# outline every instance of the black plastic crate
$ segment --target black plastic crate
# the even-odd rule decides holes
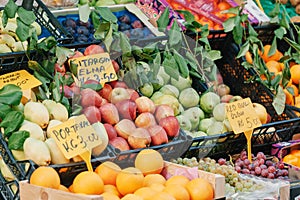
[[[186,135],[185,132],[183,132],[180,128],[180,132],[179,135],[168,142],[168,143],[160,145],[148,147],[151,149],[157,150],[162,156],[165,161],[169,161],[173,159],[177,158],[181,156],[187,151],[191,144],[192,140],[191,136]],[[142,149],[132,149],[134,150],[124,151],[120,151],[117,153],[117,157],[112,161],[117,164],[122,168],[124,168],[130,166],[134,166],[134,162],[137,155]]]

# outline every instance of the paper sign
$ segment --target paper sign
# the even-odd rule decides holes
[[[51,135],[55,140],[58,146],[62,151],[66,158],[70,159],[75,156],[82,154],[87,151],[89,151],[93,148],[101,144],[102,143],[101,139],[98,135],[85,116],[86,115],[81,115],[70,119],[63,123],[53,127],[50,129]]]
[[[13,84],[18,86],[23,90],[27,90],[38,86],[42,84],[41,82],[32,75],[25,70],[21,70],[17,71],[5,74],[0,76],[0,88],[1,88],[8,84]]]
[[[247,98],[226,104],[226,114],[230,124],[235,134],[239,134],[240,133],[249,131],[254,129],[262,125],[260,120],[257,115],[255,110],[252,105],[250,98]]]
[[[100,54],[95,54],[93,55],[80,57],[72,59],[69,60],[69,65],[71,61],[72,62],[78,65],[77,72],[77,77],[80,82],[83,83],[88,80],[95,80],[99,82],[103,85],[107,82],[114,81],[112,80],[117,80],[117,75],[113,67],[110,57],[108,53],[102,53]]]

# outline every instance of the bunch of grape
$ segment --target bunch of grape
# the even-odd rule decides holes
[[[219,174],[225,176],[225,180],[226,184],[225,187],[227,196],[228,195],[233,194],[239,192],[250,192],[261,189],[263,186],[259,184],[257,184],[251,180],[249,179],[244,179],[240,178],[238,172],[236,172],[233,166],[229,162],[224,159],[219,159],[218,162],[215,160],[208,157],[206,158],[200,159],[199,161],[194,157],[192,158],[178,158],[171,161],[178,164],[185,165],[191,167],[198,167],[198,169],[216,174]]]
[[[265,154],[262,152],[258,152],[255,158],[252,154],[252,164],[250,161],[247,156],[247,152],[246,151],[242,151],[239,156],[235,161],[235,170],[239,173],[256,175],[257,176],[271,179],[278,178],[276,179],[288,180],[288,170],[287,170],[282,162],[274,162],[271,160],[267,159]]]

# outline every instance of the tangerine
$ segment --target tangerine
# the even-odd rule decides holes
[[[123,198],[122,196],[121,200],[143,200],[143,198],[137,195],[130,193],[128,194],[126,194]]]
[[[117,195],[119,197],[121,197],[121,195],[117,189],[115,185],[111,185],[107,184],[108,185],[104,185],[103,192],[107,192]]]
[[[294,84],[299,84],[300,78],[300,66],[299,64],[295,64],[297,65],[294,65],[290,68],[291,78]]]
[[[73,184],[69,186],[68,189],[70,192],[74,193],[74,191]]]
[[[189,200],[190,198],[190,197],[189,193],[185,187],[180,185],[176,185],[176,187],[173,186],[175,185],[168,185],[168,187],[167,185],[163,191],[168,193],[174,197],[175,197],[176,200]]]
[[[294,105],[294,97],[286,88],[282,91],[284,91],[286,98],[286,102],[285,100],[286,104],[290,105]]]
[[[299,90],[297,86],[293,84],[289,85],[291,86],[287,86],[293,89],[294,95],[295,97],[299,95]]]
[[[149,187],[156,191],[156,192],[160,192],[164,190],[165,186],[162,184],[158,183],[154,183],[149,186]]]
[[[176,200],[175,197],[174,197],[168,193],[166,192],[162,192],[164,191],[156,193],[153,197],[152,195],[152,198],[154,200]]]
[[[217,7],[222,11],[227,10],[231,8],[230,4],[224,1],[223,1],[219,3],[218,2]]]
[[[210,183],[206,180],[201,178],[195,178],[186,184],[186,188],[188,191],[190,195],[190,199],[193,200],[212,200],[214,197],[214,189]]]
[[[118,174],[121,170],[120,166],[110,161],[106,161],[100,164],[100,165],[96,167],[95,172],[100,176],[103,181],[104,184],[116,185],[116,178]]]
[[[164,161],[162,155],[157,151],[153,149],[142,149],[137,155],[135,159],[135,164],[134,162],[135,167],[141,170],[141,171],[144,175],[151,174],[160,174],[164,166]]]
[[[57,171],[51,167],[43,166],[41,166],[34,170],[30,177],[30,181],[29,179],[30,184],[54,189],[58,189],[60,186],[60,179],[59,175]]]
[[[144,177],[142,173],[138,168],[132,167],[129,167],[122,169],[120,173],[117,176],[116,181],[116,185],[118,190],[123,196],[127,194],[135,192],[135,191],[143,186]]]
[[[266,63],[267,68],[271,71],[271,69],[275,69],[273,70],[278,69],[276,70],[277,72],[281,71],[281,67],[280,63],[274,60],[271,60]]]
[[[245,55],[245,58],[248,63],[253,64],[253,60],[252,55],[248,50]]]
[[[190,181],[186,176],[182,175],[176,175],[171,177],[166,181],[165,186],[174,185],[172,184],[184,186]]]
[[[264,61],[267,62],[271,60],[279,61],[281,55],[279,51],[277,49],[274,54],[270,56],[268,55],[271,47],[271,45],[266,45],[263,47],[264,51],[263,54],[261,56]]]
[[[98,174],[94,172],[88,171],[84,171],[82,172],[81,172],[77,175],[76,176],[73,181],[73,189],[74,193],[92,194],[96,194],[95,195],[103,193],[104,188],[104,184],[102,180]]]
[[[101,195],[101,196],[103,199],[104,200],[120,200],[120,198],[116,195],[112,193],[108,192],[103,192]]]
[[[289,165],[300,166],[300,161],[299,157],[296,157],[298,156],[291,154],[289,154],[283,157],[283,162],[289,164]]]
[[[141,188],[140,188],[134,192],[134,194],[139,196],[143,198],[145,200],[151,200],[152,196],[153,196],[158,192],[149,187],[143,187]]]
[[[161,174],[149,174],[147,175],[146,175],[144,179],[143,186],[149,186],[155,183],[165,184],[166,180]]]
[[[58,189],[66,192],[70,192],[70,190],[65,186],[61,184],[60,185]]]

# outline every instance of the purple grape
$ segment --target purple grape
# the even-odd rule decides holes
[[[220,158],[219,160],[218,158],[218,162],[220,165],[224,165],[226,162],[226,160],[224,158]]]
[[[261,172],[261,176],[266,177],[267,177],[269,173],[267,169],[263,169]]]
[[[249,157],[246,155],[245,155],[241,157],[242,162],[243,161]]]
[[[255,167],[255,171],[256,175],[260,175],[262,171],[263,170],[259,167]]]
[[[258,167],[259,166],[259,162],[260,161],[256,160],[252,162],[255,167]]]
[[[252,163],[251,162],[248,166],[249,171],[250,170],[254,170],[255,168],[254,164]]]
[[[257,156],[257,159],[261,160],[259,159],[264,159],[265,161],[266,157],[265,154],[262,152],[258,152],[256,158]]]
[[[247,153],[244,149],[240,154],[240,158],[244,157],[242,156],[247,156]]]
[[[250,160],[246,159],[244,161],[244,165],[247,166],[250,164]]]
[[[265,159],[261,158],[263,159],[259,159],[259,164],[261,165],[265,164]]]
[[[285,165],[284,167],[284,163],[278,163],[278,168],[280,169],[284,169]]]
[[[241,167],[239,166],[235,166],[235,171],[239,173],[241,172]]]
[[[269,173],[267,177],[267,178],[272,179],[276,178],[274,177],[276,176],[272,173]]]
[[[135,20],[131,25],[134,29],[139,28],[143,28],[143,25],[141,21],[139,20]]]
[[[272,173],[276,172],[276,168],[273,166],[269,166],[268,169],[269,173]]]
[[[250,173],[249,169],[242,169],[242,173],[245,174],[250,174]]]
[[[276,173],[276,177],[280,177],[284,175],[283,174],[282,170],[278,169]]]
[[[68,18],[62,22],[64,26],[69,27],[73,27],[71,28],[75,29],[77,25],[76,24],[75,20],[71,18]]]
[[[124,14],[123,16],[122,14],[121,18],[120,16],[118,20],[123,23],[129,24],[131,20],[130,19],[129,15]]]
[[[271,160],[267,160],[266,162],[265,160],[265,164],[268,166],[273,166],[273,162]]]
[[[251,176],[252,175],[256,175],[255,171],[250,171]]]
[[[282,170],[283,176],[288,176],[288,170],[284,169]]]
[[[259,168],[263,169],[267,169],[267,166],[263,164],[259,166],[261,167]]]

